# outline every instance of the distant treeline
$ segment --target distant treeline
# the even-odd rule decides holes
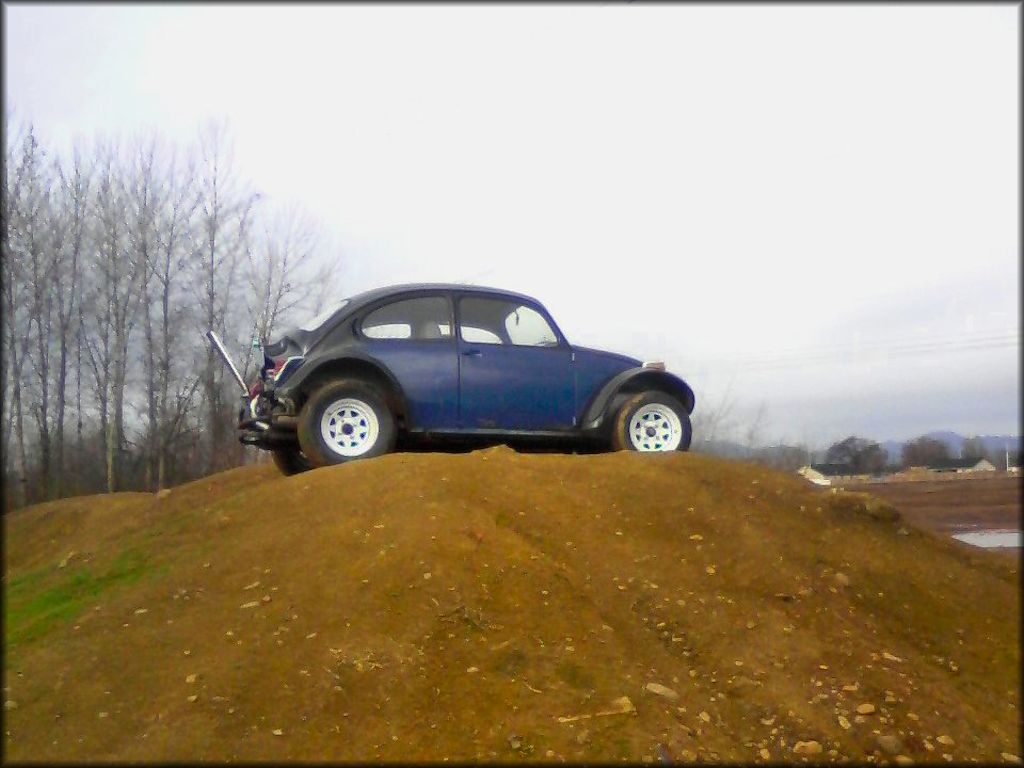
[[[223,125],[207,125],[189,147],[173,146],[154,135],[128,142],[100,139],[63,157],[43,146],[33,128],[7,126],[2,203],[2,444],[5,508],[63,496],[123,490],[154,490],[244,462],[246,453],[236,440],[234,427],[239,391],[205,341],[205,330],[216,329],[249,376],[257,365],[251,339],[268,337],[299,312],[315,312],[334,290],[335,259],[320,253],[320,232],[296,209],[273,211],[233,168],[230,143]]]

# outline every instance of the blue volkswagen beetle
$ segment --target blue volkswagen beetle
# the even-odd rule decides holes
[[[247,387],[213,333],[210,337],[244,391],[238,424],[241,442],[271,451],[280,470],[287,473],[380,455],[401,447],[506,443],[525,447],[582,450],[686,451],[690,444],[694,393],[686,383],[657,364],[570,344],[540,302],[526,295],[467,285],[417,284],[376,289],[340,301],[312,321],[263,346],[264,362],[256,381]]]

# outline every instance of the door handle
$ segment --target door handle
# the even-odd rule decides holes
[[[471,357],[478,357],[482,356],[482,352],[476,348],[471,350],[467,350],[460,353],[464,356]]]

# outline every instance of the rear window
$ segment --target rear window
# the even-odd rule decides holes
[[[348,303],[348,299],[342,299],[332,304],[326,309],[311,320],[299,326],[300,330],[311,332],[317,329],[327,321],[333,315],[339,310],[343,308]]]

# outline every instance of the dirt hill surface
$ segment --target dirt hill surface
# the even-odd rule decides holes
[[[497,448],[460,455],[397,454],[285,478],[268,465],[237,469],[162,493],[84,497],[39,506],[5,516],[5,760],[435,760],[876,761],[1020,760],[1019,564],[909,526],[893,508],[861,494],[829,492],[761,467],[688,454],[525,455]]]

